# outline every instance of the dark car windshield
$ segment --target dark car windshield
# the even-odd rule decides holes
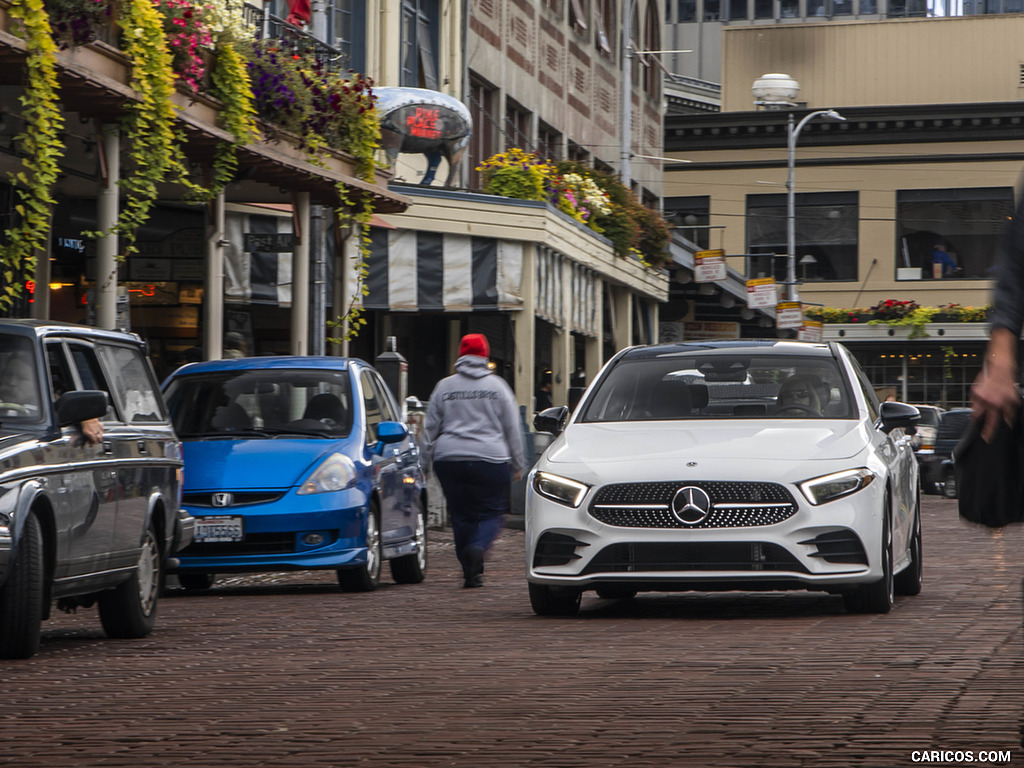
[[[730,354],[698,352],[622,360],[599,383],[581,418],[585,422],[703,419],[836,418],[855,418],[856,411],[847,381],[833,357],[816,356]]]
[[[344,437],[350,433],[353,420],[351,391],[347,372],[326,370],[267,369],[254,371],[220,371],[185,375],[172,379],[165,393],[175,430],[181,438],[250,438],[291,436]]]
[[[39,422],[43,415],[43,403],[36,359],[31,340],[23,336],[0,334],[0,422]]]

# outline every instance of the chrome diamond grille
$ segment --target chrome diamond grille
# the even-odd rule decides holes
[[[776,524],[792,516],[797,510],[797,505],[786,487],[778,483],[718,481],[668,481],[647,483],[627,483],[608,485],[598,491],[589,508],[589,513],[596,519],[610,526],[637,528],[727,528],[763,526]],[[711,501],[711,510],[704,520],[695,524],[686,524],[676,517],[670,506],[672,499],[680,488],[694,486],[706,491]]]

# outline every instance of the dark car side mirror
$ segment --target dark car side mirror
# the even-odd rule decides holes
[[[108,408],[108,397],[106,392],[98,390],[77,390],[68,392],[57,399],[55,407],[60,427],[76,424],[91,419],[104,417]]]
[[[880,429],[887,434],[898,428],[908,429],[908,434],[911,429],[916,430],[916,424],[920,419],[920,412],[915,406],[897,402],[887,401],[880,404]]]
[[[401,442],[408,436],[409,431],[406,425],[400,422],[392,421],[385,421],[379,423],[377,427],[377,437],[380,442],[384,444],[389,444]]]
[[[563,431],[570,411],[568,407],[564,406],[558,406],[546,409],[535,415],[533,422],[534,429],[539,432],[549,433],[556,436]]]

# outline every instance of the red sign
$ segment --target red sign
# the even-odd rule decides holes
[[[439,139],[441,136],[441,131],[438,127],[439,110],[420,107],[417,107],[415,113],[407,117],[407,130],[410,135],[420,138],[433,139]]]

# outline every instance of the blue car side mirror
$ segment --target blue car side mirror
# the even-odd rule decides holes
[[[401,442],[408,436],[409,431],[406,425],[400,422],[392,421],[385,421],[378,424],[377,429],[377,437],[380,442],[385,444]]]

